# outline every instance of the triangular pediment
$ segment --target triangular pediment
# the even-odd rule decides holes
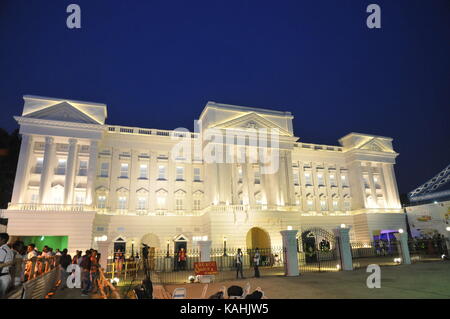
[[[255,130],[262,129],[278,129],[280,134],[287,136],[292,136],[292,134],[286,130],[275,123],[266,119],[254,112],[251,112],[244,115],[216,124],[212,126],[213,128],[224,129],[235,129],[242,130],[257,129]]]
[[[186,191],[183,190],[183,189],[179,189],[173,193],[178,196],[184,196],[186,195]]]
[[[383,143],[379,141],[375,138],[372,138],[372,139],[363,144],[359,147],[359,149],[372,151],[379,152],[392,152],[392,150],[386,147]]]
[[[103,186],[100,186],[96,188],[96,192],[99,193],[108,193],[109,191],[109,189]]]
[[[121,187],[117,189],[117,192],[120,193],[128,193],[129,191],[128,189],[124,187]]]
[[[204,192],[200,190],[195,190],[197,191],[193,192],[193,195],[199,197],[199,196],[203,196],[204,194]]]
[[[74,106],[67,102],[62,102],[57,104],[49,106],[34,112],[23,115],[26,117],[40,119],[52,120],[69,122],[73,122],[89,124],[101,124],[94,119],[94,118],[83,112]]]
[[[167,195],[168,193],[168,191],[163,188],[161,188],[159,189],[155,192],[157,195]]]
[[[188,241],[188,237],[183,234],[179,234],[178,236],[174,237],[173,241],[176,242],[186,242]]]
[[[136,193],[143,194],[150,192],[145,188],[143,187],[141,188],[139,188],[136,192]]]

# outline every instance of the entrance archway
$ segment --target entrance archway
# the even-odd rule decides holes
[[[246,240],[247,248],[248,249],[253,249],[257,248],[262,249],[270,249],[271,247],[271,243],[269,234],[264,230],[258,227],[253,227],[248,231]]]
[[[336,246],[336,241],[335,236],[331,233],[321,228],[311,228],[302,232],[301,237],[302,237],[303,251],[305,254],[305,258],[306,262],[316,262],[318,259],[320,254],[324,255],[328,252],[335,250]]]

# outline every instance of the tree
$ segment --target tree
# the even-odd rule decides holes
[[[16,170],[20,148],[21,138],[18,129],[14,130],[10,135],[6,130],[0,128],[0,208],[6,208],[11,199],[12,195],[13,188]]]

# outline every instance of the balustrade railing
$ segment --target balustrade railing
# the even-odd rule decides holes
[[[36,211],[76,211],[80,212],[85,211],[92,211],[94,207],[80,204],[47,204],[25,203],[8,203],[8,210],[13,210]]]
[[[135,127],[113,126],[108,126],[108,133],[127,134],[139,135],[150,136],[154,135],[155,136],[179,137],[189,137],[195,139],[199,137],[199,133],[185,132],[173,131],[167,130],[151,129],[139,128]]]

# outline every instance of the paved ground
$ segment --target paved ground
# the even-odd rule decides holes
[[[296,298],[304,299],[313,298],[329,299],[338,298],[381,298],[385,299],[394,298],[441,298],[450,299],[450,261],[444,262],[427,262],[410,265],[389,266],[381,267],[381,289],[369,289],[366,285],[366,281],[369,274],[363,269],[345,272],[311,273],[306,273],[298,277],[292,277],[276,276],[257,279],[253,278],[215,283],[209,284],[206,296],[209,296],[216,292],[223,286],[239,285],[243,287],[249,281],[253,289],[260,286],[268,297],[273,299]],[[187,287],[188,298],[195,299],[200,297],[204,284],[186,284],[184,285],[167,285],[166,290],[171,294],[176,287]]]
[[[81,296],[81,289],[75,289],[77,288],[71,289],[66,288],[63,290],[57,290],[55,294],[55,295],[52,296],[51,299],[91,299],[91,297],[89,296]]]

